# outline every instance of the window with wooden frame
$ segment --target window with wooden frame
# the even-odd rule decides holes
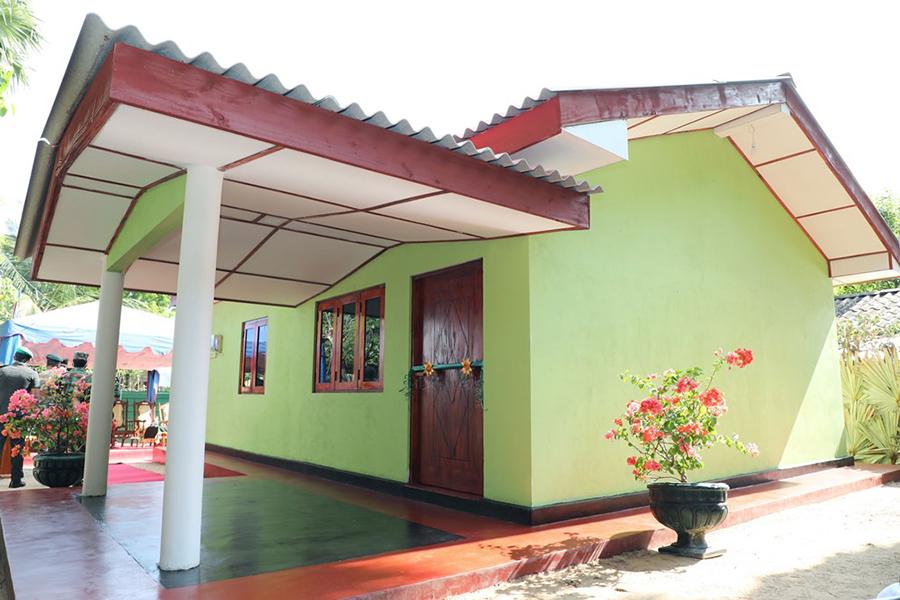
[[[240,390],[241,394],[264,394],[267,351],[267,317],[254,320],[245,322],[243,326]]]
[[[383,390],[384,290],[384,286],[379,286],[317,303],[315,368],[314,379],[316,392],[372,390]]]

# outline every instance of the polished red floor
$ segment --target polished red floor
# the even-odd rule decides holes
[[[116,494],[135,510],[109,511],[113,524],[94,517],[69,490],[29,489],[0,494],[0,522],[16,598],[162,598],[166,599],[229,598],[295,598],[336,600],[346,598],[436,598],[478,589],[526,574],[570,566],[628,550],[668,544],[674,536],[659,526],[645,508],[536,527],[520,526],[349,487],[209,453],[208,463],[245,473],[247,477],[206,479],[206,496],[226,493],[226,486],[250,485],[286,487],[395,519],[386,522],[393,531],[395,522],[451,534],[448,542],[422,537],[422,545],[378,553],[379,544],[370,545],[379,532],[356,526],[351,535],[372,549],[352,558],[166,589],[139,560],[146,562],[149,549],[134,545],[145,539],[148,546],[158,542],[158,521],[141,515],[141,508],[149,510],[162,482],[116,485]],[[868,465],[829,470],[731,492],[727,526],[801,504],[819,501],[900,478],[900,468]],[[231,522],[204,519],[204,541],[229,537],[222,533],[246,527],[246,520],[254,518],[252,505],[230,515]],[[231,540],[269,553],[276,537],[263,535],[248,540]]]

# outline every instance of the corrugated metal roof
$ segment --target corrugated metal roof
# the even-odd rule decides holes
[[[544,88],[537,98],[526,97],[519,106],[510,105],[505,114],[495,113],[489,122],[481,121],[475,129],[467,128],[465,132],[462,136],[456,136],[456,139],[462,142],[478,134],[539,105],[556,96],[557,92]]]
[[[582,193],[598,193],[601,189],[567,175],[519,160],[513,160],[507,153],[495,154],[490,148],[478,149],[470,141],[458,141],[451,135],[438,136],[429,128],[415,130],[407,120],[391,121],[382,111],[368,115],[356,102],[343,107],[333,96],[315,98],[303,84],[287,89],[275,75],[270,74],[260,79],[253,76],[244,64],[239,63],[227,68],[222,67],[209,52],[205,52],[192,58],[185,55],[174,42],[168,41],[158,44],[150,44],[136,27],[128,26],[115,30],[108,28],[97,14],[87,14],[37,150],[22,218],[17,254],[21,256],[30,255],[36,243],[38,226],[43,209],[42,200],[46,195],[56,146],[91,82],[115,44],[122,43],[308,104],[469,156],[477,160],[494,164],[543,181]]]

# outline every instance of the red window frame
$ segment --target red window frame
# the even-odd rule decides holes
[[[264,360],[267,361],[268,355],[268,321],[266,317],[248,321],[243,323],[242,343],[240,349],[239,393],[244,394],[265,394],[265,377],[266,363],[263,364],[263,382],[260,386],[256,384],[256,376],[259,354],[259,332],[261,328],[266,327],[266,350],[263,354]],[[246,351],[248,332],[253,332],[253,345],[250,360],[250,385],[245,385],[244,379],[245,369]]]
[[[384,359],[384,327],[385,289],[382,285],[318,302],[316,312],[316,320],[314,379],[314,392],[363,391],[383,391]],[[365,330],[365,321],[364,314],[366,301],[374,298],[380,298],[379,351],[379,369],[377,381],[363,381],[364,355],[363,349]],[[353,349],[353,381],[340,381],[340,370],[343,357],[342,340],[344,323],[343,308],[351,304],[355,305],[355,335]],[[334,314],[331,343],[332,348],[329,381],[321,383],[322,355],[322,313],[331,310]]]

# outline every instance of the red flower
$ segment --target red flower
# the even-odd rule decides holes
[[[626,461],[629,466],[635,466],[637,458],[633,456],[626,459],[628,460]]]
[[[614,423],[618,426],[622,426],[623,424],[622,420],[620,418],[616,418],[615,420],[614,418]]]
[[[663,411],[663,407],[661,403],[657,399],[653,398],[647,398],[641,402],[640,411],[644,413],[649,413],[655,415],[660,415]]]
[[[661,466],[659,463],[654,460],[650,460],[645,464],[645,468],[649,471],[656,471],[660,470]]]
[[[615,430],[611,430],[606,433],[606,439],[612,439],[614,438],[616,434]]]
[[[724,398],[721,393],[717,388],[710,388],[709,390],[705,391],[700,394],[700,400],[707,408],[724,405]]]
[[[688,424],[682,425],[677,428],[678,433],[690,434],[695,435],[699,434],[701,430],[700,424],[696,422],[689,422]]]
[[[739,348],[731,352],[726,357],[727,364],[743,369],[753,361],[754,357],[751,349]]]

